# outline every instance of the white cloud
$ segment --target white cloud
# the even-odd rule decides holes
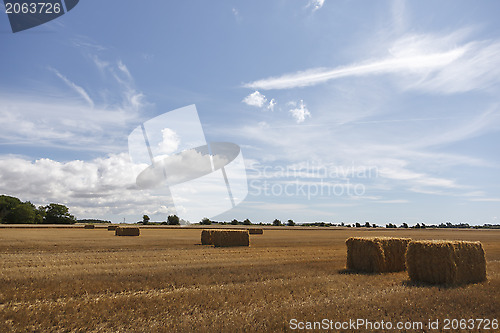
[[[98,56],[94,55],[90,55],[91,58],[95,65],[99,70],[102,74],[110,65],[110,63],[99,58]]]
[[[274,107],[275,107],[277,103],[275,99],[271,99],[269,102],[268,107],[267,105],[267,109],[271,110],[269,111],[274,111]]]
[[[132,76],[127,67],[120,59],[117,64],[118,67],[120,71],[126,75],[129,80],[132,80]]]
[[[306,117],[311,117],[311,114],[304,103],[302,99],[297,107],[289,110],[295,120],[296,120],[297,124],[304,122]]]
[[[98,158],[88,161],[75,160],[67,162],[60,162],[45,158],[32,161],[24,158],[13,156],[0,156],[0,191],[5,194],[18,197],[23,201],[28,200],[37,205],[44,205],[52,202],[65,204],[69,206],[70,212],[78,218],[115,218],[115,222],[120,222],[124,216],[129,216],[128,221],[134,222],[140,219],[144,213],[156,215],[156,220],[165,220],[168,213],[174,213],[175,209],[168,192],[163,191],[162,195],[148,191],[141,191],[136,188],[134,174],[144,169],[148,165],[137,165],[131,163],[127,153],[120,153]]]
[[[77,84],[71,81],[54,68],[48,68],[58,77],[81,97],[86,103],[81,102],[61,91],[59,95],[45,96],[35,92],[5,92],[0,95],[0,116],[4,126],[0,134],[0,140],[15,145],[28,145],[34,147],[54,147],[66,149],[105,152],[123,151],[123,139],[127,137],[130,128],[141,121],[139,111],[148,105],[145,101],[145,96],[134,88],[133,79],[127,73],[125,65],[120,62],[115,66],[94,57],[94,65],[104,74],[108,74],[113,78],[117,78],[116,71],[122,74],[124,79],[117,80],[117,88],[113,94],[109,93],[110,89],[101,89],[93,95],[100,96],[101,100],[92,100],[87,92]],[[119,67],[123,69],[114,70]]]
[[[158,153],[165,154],[170,154],[178,149],[180,143],[180,139],[176,132],[169,128],[165,128],[161,130],[162,136],[162,141],[158,144],[159,148]]]
[[[325,2],[325,0],[310,0],[306,7],[307,8],[312,8],[313,12],[314,11],[318,10],[322,8]]]
[[[66,84],[81,96],[89,105],[92,109],[94,107],[94,103],[93,101],[88,94],[84,89],[68,79],[58,71],[56,69],[50,68],[48,68],[52,71]]]
[[[487,88],[500,82],[500,41],[475,41],[466,43],[462,42],[470,32],[466,28],[447,35],[415,34],[407,35],[395,41],[388,50],[388,55],[384,58],[367,60],[362,62],[330,69],[324,68],[317,68],[251,82],[243,85],[248,88],[268,90],[273,89],[287,89],[317,85],[328,81],[345,77],[391,74],[407,80],[402,83],[403,89],[416,89],[439,93],[454,93]]]
[[[252,93],[244,98],[242,102],[246,104],[251,106],[255,106],[260,108],[264,106],[264,105],[267,101],[266,97],[258,91],[254,91],[256,92]]]

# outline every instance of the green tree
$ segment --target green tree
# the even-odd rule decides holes
[[[36,209],[35,220],[35,224],[43,224],[46,215],[46,211],[44,206],[40,206]]]
[[[235,219],[234,218],[231,222],[231,225],[238,225],[239,223],[239,221]]]
[[[146,225],[149,223],[150,219],[148,215],[143,215],[143,224]]]
[[[287,223],[288,226],[295,226],[295,222],[293,220],[289,219]]]
[[[20,204],[13,209],[9,215],[11,220],[9,223],[22,224],[31,224],[35,223],[35,218],[36,214],[35,212],[35,208],[31,203],[27,202]]]
[[[180,220],[178,216],[176,215],[169,215],[167,218],[167,224],[170,225],[180,225]]]
[[[273,226],[281,226],[282,224],[280,220],[279,219],[275,219],[273,222]]]
[[[0,195],[0,219],[1,223],[13,223],[12,220],[12,212],[15,208],[21,204],[21,201],[17,198],[9,196],[4,195]]]
[[[64,205],[52,203],[45,207],[45,216],[44,223],[49,224],[72,224],[76,222],[75,217],[69,213],[69,208]]]
[[[200,222],[201,225],[211,225],[212,223],[212,221],[208,218],[204,217],[206,218],[203,218]]]
[[[248,218],[243,221],[243,225],[251,225],[252,224],[250,220]]]

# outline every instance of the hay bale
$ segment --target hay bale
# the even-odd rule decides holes
[[[408,238],[401,238],[375,237],[371,238],[357,237],[352,237],[346,240],[347,252],[347,269],[373,273],[392,272],[404,271],[406,267],[405,264],[405,256],[407,245],[411,240]]]
[[[406,262],[408,269],[408,273],[411,280],[436,284],[460,284],[481,282],[486,280],[486,261],[484,251],[481,242],[457,241],[435,241],[412,241],[408,246],[406,257]]]
[[[139,236],[140,234],[140,229],[137,227],[117,227],[115,230],[115,236]]]
[[[201,233],[201,241],[202,245],[213,245],[213,241],[212,237],[213,233],[214,230],[208,229],[203,229]]]
[[[89,225],[85,225],[84,228],[85,229],[93,229],[96,227],[92,224],[87,224]]]
[[[119,227],[116,225],[108,225],[107,230],[110,231],[114,231]]]
[[[212,236],[212,240],[215,247],[220,247],[241,246],[249,246],[249,234],[248,230],[213,230]]]
[[[248,230],[249,234],[263,234],[263,229],[261,228],[249,228]]]

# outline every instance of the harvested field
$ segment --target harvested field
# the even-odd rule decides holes
[[[217,248],[200,245],[200,229],[141,229],[141,237],[116,237],[104,228],[88,232],[82,228],[60,229],[0,228],[0,332],[193,332],[273,332],[290,331],[290,320],[308,321],[321,320],[347,321],[358,318],[374,321],[428,322],[448,318],[500,318],[500,230],[363,230],[328,228],[303,230],[283,227],[279,230],[266,229],[263,236],[252,238],[251,247]],[[379,275],[353,274],[344,271],[346,254],[345,239],[366,236],[408,237],[414,239],[456,239],[482,242],[486,254],[488,278],[486,282],[451,288],[431,285],[417,285],[409,281],[406,271]]]

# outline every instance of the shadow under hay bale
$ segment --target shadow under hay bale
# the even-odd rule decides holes
[[[140,229],[137,227],[117,227],[115,230],[115,236],[139,236],[140,234]]]
[[[108,231],[115,231],[118,227],[119,226],[113,225],[109,225],[107,228]]]
[[[481,282],[486,280],[486,261],[483,248],[481,242],[457,241],[412,241],[408,246],[406,257],[406,262],[408,269],[408,273],[411,281],[418,282],[423,282],[433,284],[449,284],[453,285],[471,283]]]
[[[87,225],[86,226],[85,224],[84,229],[95,229],[95,226],[91,224]]]
[[[214,230],[212,234],[212,242],[215,247],[222,247],[243,246],[249,246],[249,234],[248,230]]]
[[[391,238],[385,237],[375,238],[352,237],[346,240],[347,252],[347,270],[374,273],[393,272],[404,271],[406,267],[405,262],[405,256],[407,245],[411,240],[408,238]]]
[[[249,228],[248,231],[250,235],[259,235],[263,234],[263,229],[261,228]]]
[[[201,244],[204,245],[213,245],[212,235],[214,231],[215,230],[207,229],[203,229],[201,233]]]

